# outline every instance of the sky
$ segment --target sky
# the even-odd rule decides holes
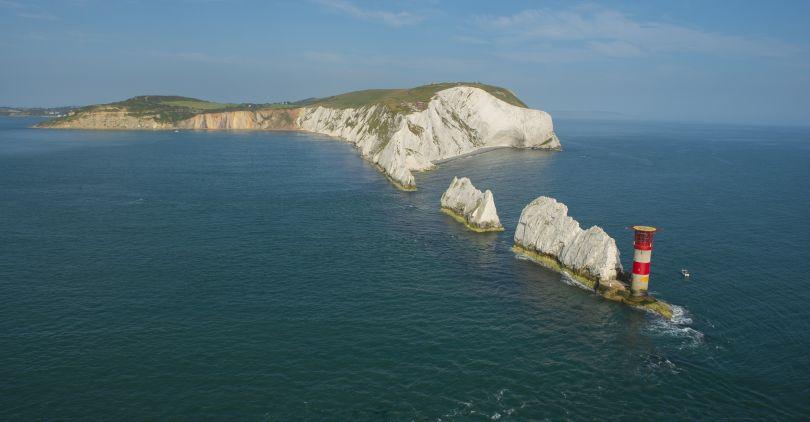
[[[555,1],[418,1],[310,0],[282,1],[218,0],[63,0],[0,0],[0,105],[25,107],[79,105],[116,101],[144,94],[182,95],[218,101],[262,103],[325,96],[359,89],[409,87],[438,81],[477,81],[507,87],[533,108],[564,112],[611,112],[645,119],[764,124],[810,125],[810,1],[609,1],[597,2]]]

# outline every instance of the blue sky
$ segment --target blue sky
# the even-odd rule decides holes
[[[311,0],[289,1],[207,0],[119,1],[83,0],[48,1],[0,0],[0,105],[47,106],[108,102],[143,94],[176,94],[221,101],[269,102],[327,95],[358,89],[413,86],[436,81],[479,81],[509,87],[531,106],[552,111],[610,111],[650,119],[810,125],[810,1],[612,1],[600,2],[542,1],[413,1]]]

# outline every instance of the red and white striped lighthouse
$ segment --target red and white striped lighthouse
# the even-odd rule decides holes
[[[634,237],[634,258],[632,276],[631,289],[633,296],[646,296],[648,287],[653,239],[654,235],[657,230],[655,227],[645,226],[632,226],[635,232]]]

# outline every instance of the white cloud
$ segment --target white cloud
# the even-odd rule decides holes
[[[332,63],[330,64],[346,62],[346,57],[342,54],[332,52],[314,51],[303,52],[302,57],[306,60],[311,62],[322,63]]]
[[[54,21],[59,19],[52,14],[46,13],[20,12],[22,13],[18,13],[18,16],[29,19],[41,20]]]
[[[210,55],[206,53],[193,51],[150,51],[149,53],[154,56],[175,61],[204,63],[223,64],[234,64],[241,61],[238,57]]]
[[[336,11],[357,19],[371,22],[380,23],[394,27],[400,27],[417,24],[423,20],[423,17],[407,11],[394,12],[381,10],[364,9],[349,1],[345,0],[317,0],[317,3]]]
[[[661,53],[694,53],[718,55],[752,57],[786,57],[801,51],[798,47],[778,41],[722,34],[670,23],[638,20],[620,12],[592,4],[565,10],[538,9],[526,10],[507,16],[479,16],[473,19],[474,26],[497,41],[503,48],[525,47],[529,52],[546,53],[547,57],[535,54],[537,61],[559,61],[582,60],[603,57],[611,58],[632,57]],[[538,49],[530,47],[536,43],[544,43],[546,47]]]
[[[474,36],[458,35],[452,36],[452,40],[460,44],[483,45],[489,45],[493,43],[491,41]]]
[[[608,41],[604,42],[600,41],[590,41],[585,44],[590,50],[608,57],[632,57],[642,55],[643,53],[642,49],[637,45],[624,41]]]
[[[17,8],[17,9],[26,7],[23,4],[16,1],[4,0],[0,0],[0,6],[12,8]]]
[[[54,21],[59,19],[58,17],[50,13],[43,11],[42,8],[35,4],[28,4],[10,0],[0,0],[0,7],[8,8],[17,10],[17,16],[27,19]]]
[[[360,67],[368,69],[399,69],[438,70],[452,72],[462,72],[481,65],[480,59],[459,59],[440,56],[400,57],[401,56],[379,54],[367,55],[350,52],[337,52],[307,51],[295,56],[306,62],[345,68],[355,68]]]

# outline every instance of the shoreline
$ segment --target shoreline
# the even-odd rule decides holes
[[[219,128],[188,129],[180,128],[87,128],[65,127],[46,127],[35,125],[27,127],[31,129],[54,130],[85,131],[89,131],[100,132],[104,131],[115,132],[124,132],[131,131],[144,132],[148,131],[164,133],[177,131],[194,132],[231,132],[235,133],[244,132],[285,132],[307,134],[332,140],[349,143],[357,150],[359,149],[355,143],[344,138],[299,128],[281,129],[251,128],[241,129]],[[414,186],[405,185],[395,180],[386,172],[384,168],[377,163],[370,160],[360,152],[361,159],[370,163],[396,188],[401,191],[408,192],[416,192],[418,187]]]
[[[440,207],[440,211],[456,220],[464,225],[468,229],[480,233],[494,233],[501,232],[505,231],[504,227],[490,228],[481,228],[470,224],[464,216],[447,207]]]
[[[512,146],[506,145],[498,146],[483,147],[475,149],[471,151],[454,156],[434,161],[431,163],[435,166],[436,165],[442,164],[456,160],[490,152],[495,150],[511,148],[518,149]]]
[[[298,128],[280,129],[256,128],[233,129],[229,128],[175,128],[171,127],[161,128],[89,128],[67,127],[53,127],[41,126],[37,125],[27,126],[31,129],[54,130],[85,131],[103,132],[101,131],[118,132],[134,131],[143,132],[149,131],[156,132],[213,132],[285,132],[310,134],[352,144],[357,148],[353,142],[341,137]],[[426,172],[434,170],[438,165],[482,154],[501,149],[525,149],[507,145],[483,147],[458,155],[430,162],[432,167],[420,170],[410,170],[416,172]],[[399,190],[407,192],[413,192],[418,190],[416,186],[407,186],[395,180],[377,163],[367,159],[363,154],[359,154],[361,158],[373,164],[389,181],[395,187]],[[473,230],[481,232],[495,232],[504,230],[483,230],[472,228],[462,216],[463,222]]]
[[[193,131],[197,132],[216,131],[223,131],[238,132],[242,131],[253,132],[258,132],[262,131],[271,132],[306,132],[326,136],[330,136],[321,133],[308,131],[303,129],[290,128],[286,129],[252,128],[242,128],[238,129],[228,128],[178,128],[174,127],[162,128],[94,128],[72,127],[55,127],[32,125],[27,128],[34,129],[59,130],[80,131],[150,131],[154,132]]]
[[[553,149],[535,148],[525,148],[508,145],[501,145],[497,146],[480,147],[459,155],[438,160],[431,162],[434,166],[454,161],[455,160],[462,159],[483,154],[497,150],[505,149],[528,150],[538,150],[542,151],[559,152],[563,150],[560,148]]]

